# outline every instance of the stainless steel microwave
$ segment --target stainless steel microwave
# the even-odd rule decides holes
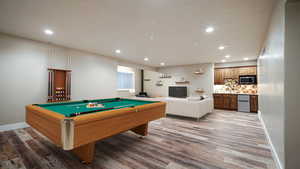
[[[240,76],[239,77],[239,84],[244,85],[257,84],[257,76],[255,75],[242,75]]]

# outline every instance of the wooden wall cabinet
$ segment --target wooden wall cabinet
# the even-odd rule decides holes
[[[239,77],[239,69],[235,68],[228,68],[221,70],[224,71],[224,75],[225,73],[224,78],[225,79],[238,79]]]
[[[217,85],[221,85],[225,84],[225,80],[228,79],[234,79],[238,80],[240,75],[257,75],[257,67],[255,66],[249,66],[247,67],[240,67],[222,68],[216,68],[214,71],[214,84]]]
[[[224,80],[225,76],[224,78],[225,71],[224,73],[223,69],[215,69],[214,74],[214,84],[224,84]]]
[[[239,68],[239,74],[242,75],[256,75],[257,74],[256,71],[256,67],[243,67]]]
[[[48,102],[58,102],[67,101],[71,99],[71,71],[69,70],[50,69],[48,69],[48,70]]]

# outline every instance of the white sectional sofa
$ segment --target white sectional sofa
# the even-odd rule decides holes
[[[166,113],[168,114],[180,116],[196,118],[198,119],[207,114],[208,113],[213,111],[213,100],[209,98],[207,98],[203,100],[191,100],[187,99],[169,98],[165,98],[165,102],[167,103],[167,108]]]
[[[199,119],[203,116],[213,111],[213,99],[211,98],[207,98],[203,100],[190,99],[186,98],[179,98],[165,97],[151,98],[135,97],[131,99],[135,99],[147,100],[158,101],[163,101],[167,103],[166,114],[181,116],[194,118]]]

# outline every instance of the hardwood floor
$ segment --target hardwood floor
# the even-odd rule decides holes
[[[101,169],[144,169],[148,168],[155,169],[257,169],[275,169],[275,165],[271,155],[270,148],[267,142],[261,125],[256,114],[225,111],[216,110],[215,112],[207,115],[198,122],[194,120],[171,117],[169,117],[150,123],[148,136],[142,139],[131,132],[126,132],[101,141],[97,141],[96,148],[95,159],[93,163],[88,165],[82,164],[79,161],[71,152],[64,151],[50,142],[44,137],[40,135],[31,128],[20,129],[12,131],[0,132],[0,169],[25,169],[46,169],[50,168],[61,169],[90,169],[94,168]]]

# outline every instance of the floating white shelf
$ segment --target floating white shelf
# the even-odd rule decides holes
[[[174,83],[178,84],[189,84],[191,82],[187,81],[178,81]]]
[[[193,73],[196,75],[201,75],[205,73],[203,69],[201,68],[200,68]]]
[[[197,71],[193,73],[196,75],[201,75],[205,73],[203,72],[199,72]]]
[[[198,89],[194,91],[197,93],[204,93],[205,91],[201,89]]]

